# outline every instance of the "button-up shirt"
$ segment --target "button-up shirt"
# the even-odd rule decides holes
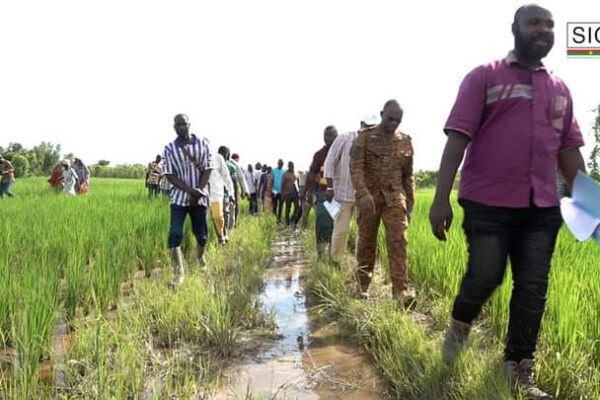
[[[355,198],[355,193],[350,174],[350,152],[354,141],[358,134],[357,132],[350,132],[340,135],[336,138],[328,152],[324,165],[324,178],[333,179],[334,199],[341,202],[354,202]]]
[[[164,149],[163,158],[165,161],[164,166],[163,175],[173,175],[192,188],[205,189],[199,187],[201,174],[207,170],[212,170],[212,156],[207,139],[201,139],[192,134],[191,137],[191,143],[184,143],[178,139],[168,144]],[[170,192],[170,196],[171,204],[182,206],[190,206],[190,197],[185,191],[173,186]],[[196,205],[208,206],[208,199],[203,196]]]
[[[225,194],[225,190],[229,193],[233,194],[234,192],[233,184],[227,164],[224,158],[218,153],[213,153],[213,169],[211,173],[209,181],[210,189],[210,194],[209,199],[210,203],[221,202],[223,201]]]
[[[573,105],[570,93],[566,85],[543,66],[532,69],[519,65],[512,51],[506,58],[478,67],[469,73],[462,82],[456,101],[445,126],[445,132],[452,130],[463,133],[471,138],[461,175],[459,197],[487,205],[518,208],[531,206],[531,202],[540,207],[559,206],[556,185],[557,155],[562,151],[578,148],[584,144],[581,133],[573,113]]]
[[[412,210],[415,199],[415,186],[413,172],[413,150],[411,137],[399,131],[389,134],[385,133],[379,125],[374,127],[361,130],[354,141],[351,152],[350,169],[352,181],[356,191],[356,198],[359,199],[363,196],[369,194],[375,197],[382,197],[388,207],[402,206],[408,213]]]

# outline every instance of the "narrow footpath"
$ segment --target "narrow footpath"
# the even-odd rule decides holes
[[[360,353],[359,349],[343,340],[335,324],[324,324],[307,307],[303,284],[304,276],[310,267],[309,260],[303,248],[299,231],[282,230],[273,244],[274,257],[264,277],[265,286],[262,295],[262,301],[265,312],[273,312],[277,330],[277,339],[264,343],[257,354],[231,367],[224,375],[222,388],[215,398],[219,400],[242,399],[297,400],[323,399],[328,400],[381,400],[386,398],[382,391],[384,385],[367,357]]]

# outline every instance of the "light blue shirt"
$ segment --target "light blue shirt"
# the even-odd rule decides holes
[[[277,168],[276,168],[272,170],[273,180],[273,192],[278,193],[280,193],[282,188],[282,180],[283,174],[287,171],[282,168],[281,169]]]

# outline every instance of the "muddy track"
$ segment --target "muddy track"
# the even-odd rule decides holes
[[[258,353],[229,368],[224,375],[222,388],[215,398],[219,400],[239,399],[300,400],[309,399],[342,400],[385,400],[383,393],[384,382],[378,376],[367,357],[359,352],[358,346],[344,343],[336,324],[323,324],[307,306],[303,285],[304,276],[309,266],[309,259],[303,248],[299,232],[280,231],[273,245],[274,256],[264,277],[265,286],[262,295],[263,310],[273,313],[278,335],[274,340],[264,340]]]

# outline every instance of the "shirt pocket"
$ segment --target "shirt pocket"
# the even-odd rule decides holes
[[[548,117],[550,126],[556,131],[561,133],[564,131],[566,112],[568,104],[568,98],[565,96],[559,95],[551,97],[549,107]]]

